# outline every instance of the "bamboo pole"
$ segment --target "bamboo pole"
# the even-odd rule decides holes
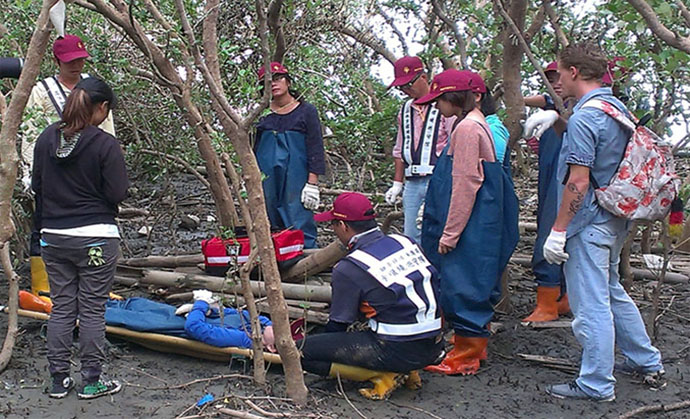
[[[201,288],[219,292],[234,292],[241,293],[241,286],[238,281],[229,280],[225,278],[205,275],[198,275],[152,270],[143,270],[143,276],[139,281],[140,284],[147,284],[171,287],[193,288],[197,289]],[[331,289],[330,285],[308,285],[283,283],[282,287],[285,298],[324,302],[331,302]],[[258,281],[251,281],[252,290],[255,295],[262,296],[266,295],[266,287],[264,282]]]
[[[194,357],[207,359],[216,361],[227,362],[231,359],[232,355],[240,355],[253,358],[253,350],[249,349],[234,347],[217,347],[193,340],[172,336],[154,333],[139,332],[119,327],[106,325],[106,333],[157,351],[180,354]],[[48,314],[21,309],[17,311],[20,316],[47,321],[50,317]],[[280,356],[276,354],[264,352],[264,359],[269,362],[281,364]],[[5,308],[4,312],[8,312]]]

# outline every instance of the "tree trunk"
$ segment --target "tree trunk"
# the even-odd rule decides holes
[[[513,36],[508,35],[504,37],[503,48],[503,72],[504,102],[506,106],[507,116],[505,124],[510,133],[509,148],[512,149],[514,144],[520,137],[522,133],[522,127],[520,122],[524,117],[524,100],[521,91],[521,74],[520,76],[521,63],[524,55],[522,47],[515,41]],[[527,6],[526,0],[510,0],[510,2],[506,2],[506,11],[517,27],[522,33],[524,30],[525,18]],[[507,34],[511,34],[510,29],[506,29]]]
[[[19,278],[14,271],[10,256],[9,242],[15,232],[15,227],[11,218],[12,208],[11,204],[17,172],[18,162],[16,143],[18,129],[22,119],[22,114],[28,100],[31,90],[40,70],[40,64],[48,43],[51,28],[48,17],[50,8],[56,0],[43,0],[42,7],[36,23],[36,29],[31,38],[23,70],[14,90],[11,102],[2,115],[2,125],[0,129],[0,254],[2,268],[9,282],[9,314],[7,334],[0,355],[0,373],[6,368],[11,358],[17,333],[18,283]]]

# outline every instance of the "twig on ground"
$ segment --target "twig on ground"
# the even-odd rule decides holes
[[[337,378],[338,388],[338,392],[343,396],[346,401],[359,416],[364,419],[368,418],[360,412],[349,399],[346,394],[346,393],[343,388],[342,383],[339,372],[336,377]]]
[[[198,379],[182,384],[170,386],[154,387],[148,387],[138,384],[128,383],[128,385],[149,390],[169,390],[185,388],[191,385],[195,384],[209,382],[229,378],[236,378],[253,379],[253,377],[245,375],[239,374],[227,374],[225,375],[218,375],[213,377]]]
[[[436,419],[443,419],[443,418],[421,408],[415,406],[411,406],[397,403],[389,400],[387,401],[395,406],[412,410],[418,411]]]
[[[266,416],[260,416],[256,415],[246,412],[236,410],[227,408],[218,408],[218,412],[234,417],[244,419],[266,419]]]
[[[158,381],[159,381],[169,386],[169,382],[156,376],[149,373],[141,369],[134,367],[129,367],[130,370],[140,373]]]
[[[628,412],[620,416],[619,415],[619,419],[627,419],[643,413],[662,412],[667,412],[686,408],[690,407],[690,400],[686,400],[681,402],[669,404],[665,404],[649,405],[638,408]]]

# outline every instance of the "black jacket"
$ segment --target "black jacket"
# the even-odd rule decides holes
[[[78,227],[94,224],[115,224],[118,204],[126,198],[129,185],[123,153],[117,140],[111,135],[94,126],[88,126],[81,131],[81,136],[71,152],[63,157],[58,157],[56,152],[60,143],[61,132],[58,128],[59,123],[55,123],[44,130],[38,139],[34,151],[34,160],[32,178],[32,188],[36,194],[36,211],[35,224],[37,229],[46,228],[62,229]]]

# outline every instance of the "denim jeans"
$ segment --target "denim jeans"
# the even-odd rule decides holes
[[[591,397],[605,397],[614,393],[615,379],[613,375],[616,342],[629,365],[648,371],[657,371],[662,368],[660,352],[651,344],[638,308],[620,284],[619,271],[620,254],[628,231],[627,219],[614,218],[604,223],[589,225],[567,241],[566,248],[569,258],[564,267],[570,305],[575,318],[572,326],[574,334],[583,349],[580,373],[576,381],[580,388]]]
[[[421,230],[417,228],[416,221],[419,209],[423,203],[425,198],[427,189],[431,176],[424,176],[420,177],[409,177],[405,181],[402,199],[403,201],[404,225],[404,235],[413,239],[416,243],[421,244]]]

